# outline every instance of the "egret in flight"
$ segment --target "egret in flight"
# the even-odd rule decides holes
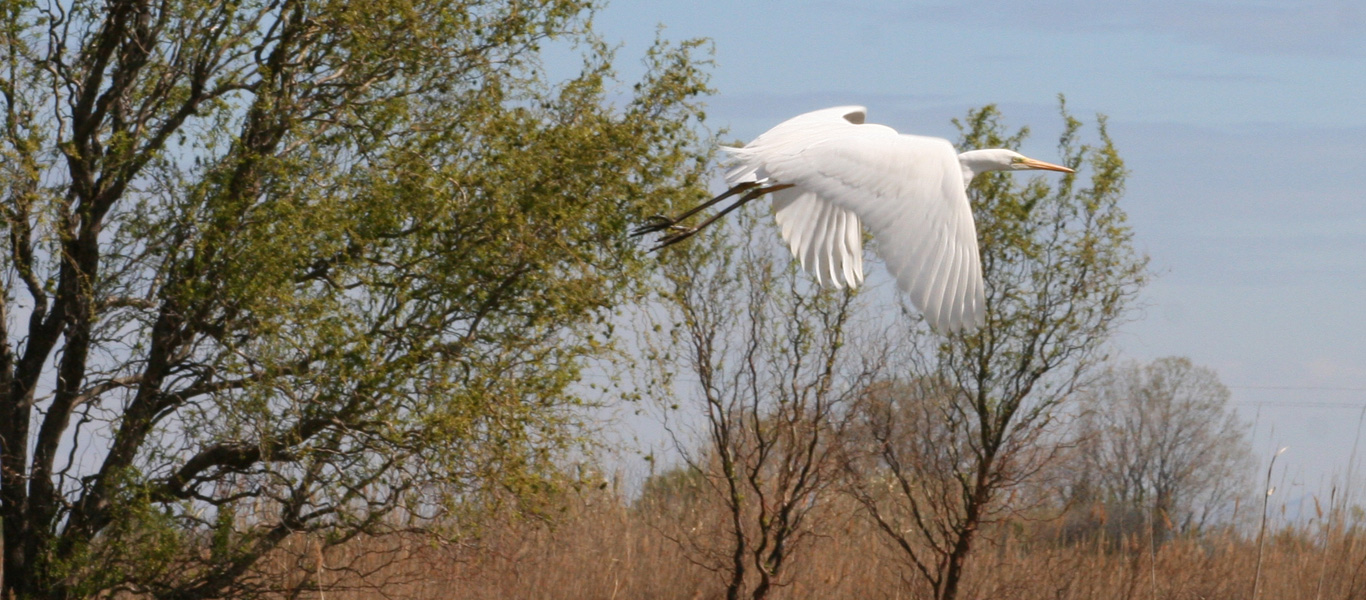
[[[726,176],[728,191],[672,219],[658,214],[633,231],[634,236],[667,231],[655,249],[681,242],[728,213],[761,196],[770,195],[781,235],[803,267],[823,285],[856,287],[863,281],[861,224],[867,225],[878,242],[877,250],[901,289],[905,290],[933,329],[945,332],[975,329],[985,321],[985,297],[977,239],[966,189],[974,175],[989,171],[1038,169],[1073,173],[1073,169],[1028,158],[1008,149],[975,150],[959,154],[946,139],[900,134],[888,126],[865,123],[866,108],[848,105],[806,113],[782,122],[741,148],[724,147],[733,160]],[[696,227],[681,226],[682,220],[735,195],[739,199]]]

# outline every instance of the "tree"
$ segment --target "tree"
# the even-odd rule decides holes
[[[1151,513],[1153,531],[1188,531],[1203,526],[1219,509],[1224,508],[1245,485],[1253,461],[1246,437],[1247,427],[1229,406],[1230,393],[1213,370],[1195,365],[1186,357],[1165,357],[1146,364],[1130,362],[1108,367],[1081,396],[1081,416],[1078,422],[1078,453],[1071,466],[1079,485],[1094,500]]]
[[[282,584],[253,569],[293,534],[312,532],[324,548],[385,531],[434,532],[454,508],[475,507],[492,493],[530,493],[543,483],[555,449],[570,441],[571,388],[583,360],[605,348],[605,312],[638,282],[642,263],[624,228],[640,216],[699,198],[706,155],[693,132],[705,83],[693,43],[651,50],[649,72],[621,107],[610,106],[611,56],[587,29],[592,3],[568,0],[505,3],[453,0],[394,2],[76,0],[4,3],[0,67],[4,294],[0,301],[0,511],[3,522],[3,598],[86,597],[125,591],[156,597],[196,598],[258,595]],[[583,72],[565,82],[549,82],[536,57],[543,43],[572,44],[583,54]]]
[[[820,289],[774,242],[778,234],[766,215],[743,214],[731,227],[717,227],[708,237],[669,249],[682,255],[664,265],[665,286],[651,323],[673,323],[673,327],[652,329],[646,340],[649,373],[645,392],[665,404],[687,406],[700,412],[700,435],[692,439],[676,419],[666,424],[687,467],[669,478],[683,480],[688,496],[707,510],[669,535],[689,550],[697,563],[721,575],[729,598],[764,598],[783,582],[802,546],[818,529],[816,522],[832,495],[839,475],[838,444],[849,402],[882,372],[884,353],[859,353],[876,339],[856,340],[857,296],[850,290]],[[664,480],[646,488],[663,490]]]
[[[909,364],[902,378],[869,392],[858,410],[860,436],[850,452],[850,492],[867,510],[867,514],[941,600],[951,600],[958,594],[965,564],[981,527],[1013,509],[1002,494],[1030,477],[1055,454],[1047,441],[1059,416],[1058,409],[1099,361],[1102,347],[1116,327],[1126,319],[1146,275],[1146,258],[1133,249],[1131,232],[1120,204],[1126,169],[1100,117],[1097,146],[1077,143],[1081,123],[1066,113],[1058,150],[1065,166],[1090,169],[1089,187],[1080,187],[1081,175],[1067,175],[1052,187],[1041,177],[1022,183],[1001,173],[977,177],[969,189],[977,226],[987,293],[987,323],[975,332],[956,335],[935,335],[916,319]],[[962,133],[959,149],[1017,147],[1028,130],[1007,136],[995,106],[970,111],[966,121],[955,121]],[[916,418],[902,423],[905,414],[917,414]]]

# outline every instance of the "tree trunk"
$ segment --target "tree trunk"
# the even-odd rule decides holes
[[[962,527],[958,531],[958,537],[947,559],[947,565],[936,591],[936,600],[955,600],[961,579],[964,566],[982,518],[982,514],[991,497],[990,475],[994,469],[994,455],[987,455],[979,466],[973,492],[965,509]]]
[[[976,524],[974,523],[961,533],[951,553],[948,557],[948,564],[943,578],[937,591],[937,600],[954,600],[957,594],[963,567],[966,559],[970,551],[975,532]]]

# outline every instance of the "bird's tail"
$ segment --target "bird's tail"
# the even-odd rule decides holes
[[[719,146],[729,156],[722,162],[727,167],[725,178],[727,186],[732,187],[741,183],[753,181],[759,181],[767,178],[767,173],[761,173],[762,167],[756,162],[751,160],[753,153],[752,149],[745,147]]]

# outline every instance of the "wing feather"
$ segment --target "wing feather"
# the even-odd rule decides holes
[[[852,212],[822,200],[812,193],[792,188],[773,193],[773,205],[776,219],[782,236],[799,263],[823,285],[856,287],[862,280],[862,251],[860,225],[857,217]]]
[[[886,126],[862,124],[865,112],[861,107],[837,107],[794,117],[761,135],[745,147],[728,149],[736,162],[727,179],[735,183],[748,177],[796,186],[775,194],[774,209],[783,237],[803,265],[822,284],[858,286],[862,279],[860,223],[868,226],[878,243],[877,249],[891,273],[936,330],[951,331],[978,326],[984,319],[985,296],[975,229],[956,152],[945,139],[899,134]]]
[[[844,264],[845,281],[849,283],[851,288],[861,284],[863,280],[862,253],[862,235],[858,218],[851,211],[842,211],[845,222],[843,231],[845,235],[843,242],[845,255],[847,259]]]
[[[955,244],[953,263],[950,271],[953,276],[948,283],[949,294],[944,300],[950,308],[950,313],[945,317],[951,322],[961,322],[965,312],[963,302],[965,294],[964,285],[966,277],[965,261],[967,253],[962,245]]]
[[[841,244],[841,239],[844,235],[844,211],[830,204],[828,220],[830,224],[826,232],[824,247],[824,253],[827,258],[825,266],[828,281],[840,288],[839,283],[843,278],[844,270],[843,265],[846,261]]]
[[[961,318],[961,312],[960,305],[955,299],[959,294],[962,264],[960,259],[963,253],[961,245],[953,243],[948,251],[949,258],[945,262],[946,279],[943,284],[943,294],[939,302],[946,312],[941,313],[941,318],[947,322],[958,322]]]
[[[826,230],[829,225],[829,212],[830,205],[826,203],[816,203],[813,210],[815,214],[811,234],[806,244],[803,265],[808,271],[814,274],[821,285],[829,285],[824,276],[825,272],[822,262],[826,258],[824,244],[826,236]]]
[[[938,241],[933,247],[933,257],[928,260],[927,273],[934,274],[925,278],[925,299],[924,308],[929,322],[934,323],[942,322],[941,317],[946,307],[942,304],[943,294],[947,286],[946,280],[949,268],[949,258],[953,246],[947,242],[944,228],[938,228],[935,236]]]

